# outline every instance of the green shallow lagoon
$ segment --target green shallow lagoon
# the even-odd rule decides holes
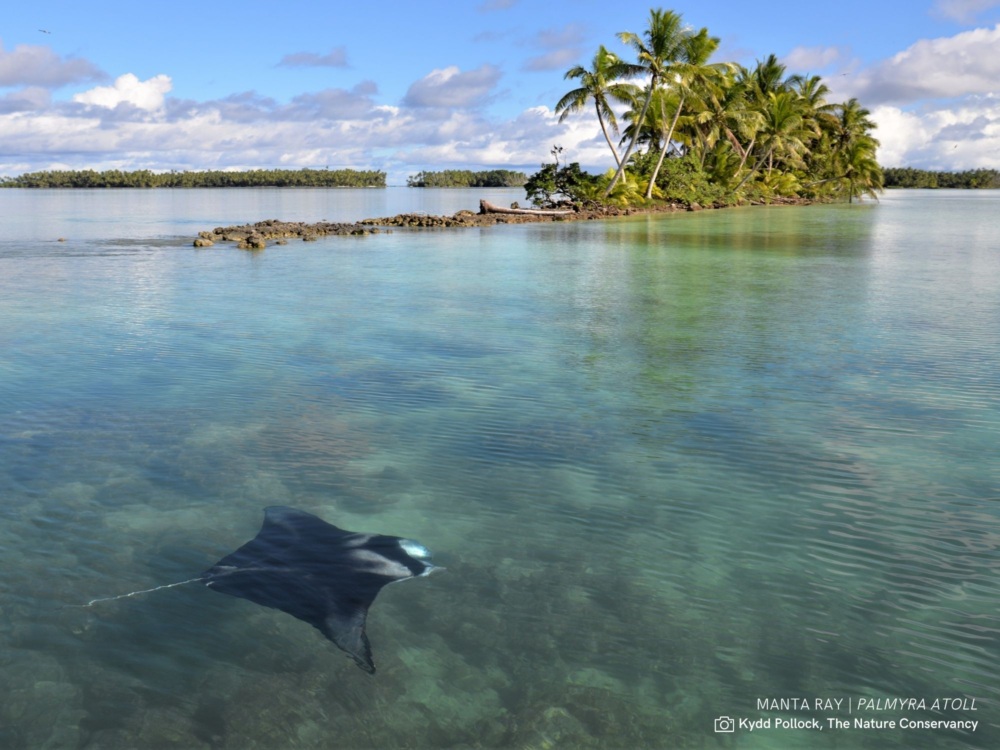
[[[0,747],[29,748],[992,748],[1000,743],[1000,194],[989,191],[890,191],[878,205],[745,209],[616,220],[336,238],[251,252],[188,246],[199,229],[262,218],[351,219],[423,207],[436,214],[474,205],[483,191],[5,191],[0,196],[0,453]],[[344,528],[418,538],[449,571],[384,590],[367,624],[379,673],[370,678],[306,623],[195,584],[84,608],[72,604],[191,578],[252,537],[272,503],[302,508]],[[977,729],[713,731],[719,716],[756,719],[978,720]],[[843,709],[766,710],[758,699],[843,699]],[[859,707],[859,699],[925,699],[924,710]],[[945,697],[966,699],[959,707],[931,708]]]

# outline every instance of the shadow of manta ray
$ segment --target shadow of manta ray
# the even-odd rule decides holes
[[[314,626],[339,648],[351,656],[360,668],[371,674],[375,672],[370,643],[364,631],[368,610],[383,587],[394,582],[427,575],[441,568],[430,563],[430,552],[416,541],[397,537],[346,531],[304,511],[282,506],[265,508],[264,522],[256,537],[219,561],[197,578],[113,597],[92,600],[85,606],[195,582],[203,582],[211,589],[285,612]]]

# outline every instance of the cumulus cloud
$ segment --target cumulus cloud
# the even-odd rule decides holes
[[[345,46],[338,46],[325,55],[309,52],[299,52],[285,55],[278,64],[279,66],[294,67],[335,67],[344,68],[349,67]]]
[[[330,88],[319,92],[302,94],[293,98],[291,104],[282,111],[281,115],[287,119],[304,120],[353,120],[377,116],[375,104],[370,95],[375,92],[368,86],[371,82],[364,82],[351,91],[335,88]]]
[[[11,51],[5,51],[0,42],[0,87],[21,86],[40,86],[53,88],[75,83],[106,78],[106,74],[89,61],[81,58],[61,58],[48,47],[32,45],[18,45]]]
[[[43,111],[51,103],[51,96],[49,90],[41,87],[27,87],[7,94],[0,98],[0,113]]]
[[[981,28],[963,32],[954,36],[920,41],[873,68],[859,74],[854,84],[855,96],[869,104],[905,104],[924,99],[952,98],[972,94],[986,94],[997,90],[1000,77],[1000,23],[991,29]]]
[[[314,121],[318,123],[367,119],[381,119],[394,110],[377,103],[372,97],[379,92],[376,83],[365,79],[351,89],[333,88],[297,95],[287,103],[281,103],[270,97],[263,96],[254,91],[246,91],[219,99],[200,103],[173,99],[168,99],[165,108],[167,119],[174,122],[179,122],[207,112],[216,112],[221,120],[232,123],[301,122]]]
[[[128,73],[117,78],[112,86],[97,87],[73,96],[73,101],[87,105],[103,107],[112,109],[121,104],[129,104],[141,110],[152,111],[163,107],[165,95],[172,89],[171,77],[161,74],[142,82],[134,74]]]
[[[545,106],[536,106],[523,111],[515,118],[498,122],[475,120],[464,123],[459,130],[463,135],[461,140],[453,138],[436,143],[416,143],[400,148],[396,155],[401,162],[418,166],[433,164],[443,168],[480,168],[486,166],[499,166],[531,172],[536,171],[540,164],[551,161],[550,148],[556,143],[563,147],[562,155],[565,160],[579,162],[584,169],[594,172],[603,172],[614,166],[613,158],[594,120],[582,118],[560,122],[557,113]]]
[[[1000,0],[936,0],[935,9],[939,14],[962,23],[968,23],[973,21],[977,15],[984,11],[994,7],[1000,6]]]
[[[791,71],[810,71],[821,70],[841,60],[844,52],[839,47],[831,46],[807,47],[800,46],[793,49],[781,60]]]
[[[363,80],[352,87],[305,92],[281,102],[253,90],[210,101],[181,100],[171,95],[171,80],[166,74],[141,81],[133,73],[75,95],[72,102],[53,100],[47,85],[28,83],[27,66],[18,67],[17,91],[0,92],[0,172],[6,174],[52,168],[117,168],[190,169],[275,166],[330,166],[385,169],[397,181],[404,168],[482,168],[497,166],[532,171],[548,160],[552,144],[564,146],[563,158],[592,171],[605,171],[614,162],[593,117],[573,117],[562,123],[549,107],[532,107],[515,116],[494,117],[486,106],[497,96],[502,71],[492,64],[465,71],[456,66],[435,70],[413,83],[401,101],[381,102],[377,84]],[[991,52],[1000,36],[1000,27],[964,32],[948,39],[924,40],[861,73],[832,77],[839,89],[830,100],[858,96],[879,125],[880,161],[887,166],[963,169],[1000,164],[1000,97],[993,83],[1000,75]],[[536,35],[524,44],[540,57],[572,48],[584,35],[571,24]],[[793,50],[793,69],[842,64],[844,55],[837,47]],[[558,68],[573,63],[563,57]]]
[[[578,48],[566,48],[568,49],[556,50],[543,54],[532,57],[525,62],[523,69],[527,71],[547,71],[565,69],[571,67],[579,61],[580,55]]]
[[[583,27],[579,24],[571,23],[561,28],[545,29],[538,33],[526,43],[542,52],[530,58],[525,62],[523,69],[529,71],[547,71],[569,67],[577,61],[581,55],[581,50],[585,35]]]
[[[410,86],[403,100],[405,106],[427,108],[467,108],[481,106],[489,100],[495,87],[501,76],[500,70],[494,66],[485,64],[477,68],[463,73],[456,65],[441,69],[436,69]]]
[[[946,170],[980,168],[995,168],[1000,162],[1000,94],[968,97],[961,105],[909,111],[890,105],[875,106],[871,115],[878,125],[877,135],[881,143],[878,154],[879,161],[885,166],[919,166],[925,168]]]

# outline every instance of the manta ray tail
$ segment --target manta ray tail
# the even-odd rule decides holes
[[[115,596],[94,599],[85,604],[75,605],[81,607],[90,607],[98,603],[112,601],[136,596],[142,594],[154,592],[159,590],[166,589],[206,580],[209,577],[203,576],[202,577],[194,578],[179,582],[162,585],[148,589],[135,591]]]

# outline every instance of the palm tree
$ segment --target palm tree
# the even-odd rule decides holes
[[[841,180],[846,183],[850,204],[855,196],[869,195],[877,200],[877,193],[883,188],[883,173],[875,158],[875,150],[869,141],[857,140],[852,143],[837,156],[836,160],[842,171]]]
[[[731,171],[730,178],[742,170],[753,148],[756,135],[763,124],[763,116],[759,110],[751,106],[745,91],[745,84],[730,73],[720,77],[718,84],[708,89],[699,97],[701,106],[691,119],[691,128],[701,144],[702,150],[701,158],[703,167],[708,152],[722,159],[718,164],[730,164],[731,160],[724,156],[723,144],[728,143],[738,159],[738,167],[725,169],[721,172],[716,171],[716,178],[725,181],[724,172]]]
[[[661,86],[654,90],[643,121],[638,120],[645,103],[645,96],[641,103],[637,100],[632,108],[625,112],[625,117],[629,123],[623,130],[620,145],[624,146],[634,138],[636,147],[645,146],[648,154],[662,148],[671,129],[671,124],[678,107],[679,96],[675,89]]]
[[[783,156],[786,161],[793,166],[802,166],[802,155],[807,149],[804,140],[809,138],[813,133],[804,122],[801,101],[794,92],[786,90],[778,92],[769,91],[763,115],[763,124],[758,135],[758,145],[761,151],[752,168],[741,180],[733,190],[738,190],[766,162],[770,174],[775,155]]]
[[[868,110],[861,106],[857,100],[853,98],[848,101],[836,106],[830,129],[831,155],[832,169],[835,177],[847,183],[849,202],[853,201],[853,196],[870,195],[877,198],[876,191],[882,188],[882,172],[875,159],[875,152],[880,142],[870,134],[876,126]]]
[[[833,141],[834,149],[843,148],[857,139],[868,138],[874,141],[874,146],[879,146],[878,141],[869,135],[870,131],[874,130],[876,125],[870,117],[870,111],[862,107],[855,97],[846,102],[834,107],[835,114],[832,125]]]
[[[671,64],[681,56],[684,38],[690,33],[683,27],[681,16],[675,12],[658,9],[651,9],[648,27],[641,36],[631,32],[622,32],[618,35],[620,40],[635,49],[638,63],[627,65],[622,71],[630,75],[646,75],[650,77],[644,103],[637,119],[637,123],[643,123],[655,90],[669,70]],[[616,172],[606,190],[605,197],[610,194],[621,177],[636,142],[640,128],[636,128]]]
[[[794,76],[785,79],[786,66],[780,63],[777,57],[772,53],[763,61],[758,60],[753,71],[749,71],[749,77],[755,94],[760,101],[765,101],[769,93],[777,93],[787,90],[797,82],[800,77]]]
[[[795,90],[805,103],[807,111],[813,116],[826,115],[833,111],[834,105],[826,103],[825,96],[831,91],[822,81],[821,77],[816,75],[805,77],[798,77]]]
[[[638,87],[634,84],[615,80],[626,72],[626,66],[617,56],[601,45],[594,56],[589,70],[578,65],[565,72],[564,79],[579,79],[581,86],[564,95],[556,105],[555,111],[561,113],[558,121],[563,122],[571,112],[583,109],[589,100],[593,101],[601,129],[615,159],[617,168],[622,162],[610,137],[605,122],[611,125],[612,132],[618,133],[617,119],[610,102],[632,103],[638,95]]]
[[[659,158],[652,172],[645,195],[647,199],[651,198],[656,179],[668,150],[686,98],[696,97],[700,91],[712,92],[726,66],[709,65],[708,60],[719,45],[719,38],[709,36],[707,28],[703,28],[696,34],[688,33],[682,38],[680,48],[680,59],[672,64],[670,68],[679,97],[669,131],[665,133]]]

